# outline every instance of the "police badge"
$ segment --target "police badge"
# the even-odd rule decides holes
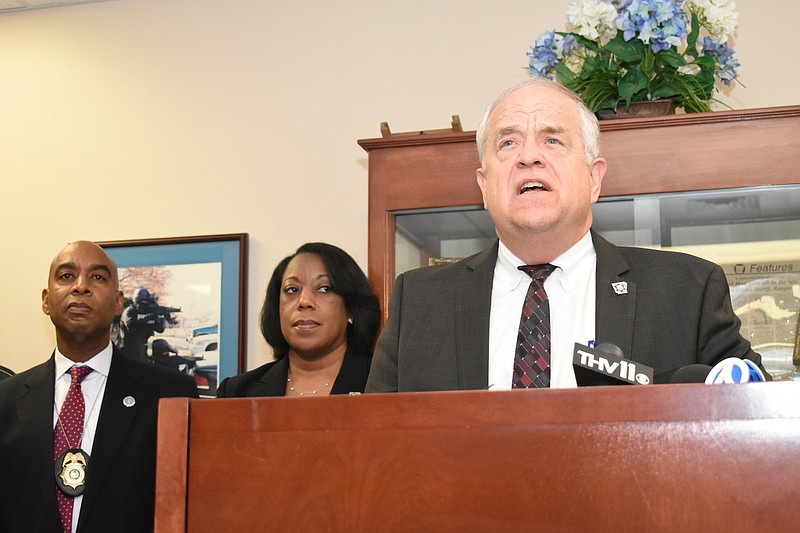
[[[89,455],[82,450],[73,448],[67,450],[60,455],[55,464],[55,476],[57,485],[60,490],[66,494],[73,497],[83,494],[85,488],[85,484],[88,467]]]

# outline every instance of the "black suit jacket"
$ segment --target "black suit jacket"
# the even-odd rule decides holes
[[[616,247],[592,231],[597,258],[596,275],[596,313],[595,336],[598,343],[609,342],[619,346],[627,358],[654,368],[656,382],[668,382],[675,370],[689,364],[713,365],[728,357],[748,358],[760,364],[760,357],[739,334],[740,321],[733,312],[727,282],[722,269],[711,262],[686,254],[637,248]],[[488,388],[489,319],[493,279],[498,247],[496,242],[492,248],[453,264],[419,269],[399,275],[393,288],[388,320],[378,340],[366,392],[377,392],[476,389]],[[627,282],[627,294],[617,294],[612,287],[612,282]]]
[[[130,360],[114,349],[97,427],[77,529],[78,533],[139,532],[152,531],[154,518],[157,412],[159,398],[183,396],[197,397],[196,385],[191,377],[147,363]],[[46,362],[0,383],[0,455],[3,459],[4,480],[0,484],[0,533],[45,533],[62,531],[56,501],[53,430],[55,363],[52,357]],[[125,407],[122,399],[128,396],[135,398],[135,406]]]
[[[279,360],[268,363],[248,372],[223,380],[220,384],[217,391],[217,398],[236,397],[285,396],[289,365],[288,356]],[[352,392],[364,392],[371,362],[370,358],[351,353],[348,349],[345,355],[340,371],[331,389],[330,394],[348,394]]]

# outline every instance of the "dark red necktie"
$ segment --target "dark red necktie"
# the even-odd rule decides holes
[[[84,429],[85,404],[80,382],[92,371],[92,367],[84,366],[72,366],[69,371],[71,375],[71,382],[54,431],[55,458],[57,462],[60,456],[69,449],[80,448]],[[57,499],[63,528],[66,533],[70,533],[72,529],[73,497],[65,494],[57,488]]]
[[[550,351],[551,337],[549,304],[547,295],[544,288],[544,282],[556,267],[550,264],[541,265],[524,265],[517,268],[532,277],[523,307],[520,323],[514,365],[512,388],[546,388],[550,386]]]

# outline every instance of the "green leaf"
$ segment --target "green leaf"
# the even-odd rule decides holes
[[[654,99],[662,99],[673,98],[681,94],[681,90],[679,85],[664,84],[652,90],[651,95]]]
[[[620,98],[625,101],[626,105],[630,103],[634,96],[641,91],[646,91],[648,84],[648,79],[640,69],[632,69],[621,78],[618,88]]]
[[[662,61],[671,67],[678,68],[687,65],[688,61],[680,54],[673,48],[672,48],[659,52],[656,56],[657,61]]]
[[[645,47],[643,43],[638,39],[632,39],[626,42],[622,33],[618,32],[616,36],[608,43],[601,48],[601,50],[611,53],[624,62],[636,62],[641,60],[644,55]]]
[[[713,74],[716,68],[716,62],[713,57],[704,55],[694,60],[692,64],[698,65],[702,71],[709,71]]]
[[[698,17],[696,13],[692,13],[691,20],[691,29],[687,37],[687,45],[685,53],[688,56],[694,58],[698,57],[697,45],[696,44],[700,30],[700,25]]]
[[[554,68],[556,75],[557,80],[563,85],[567,85],[574,80],[576,76],[574,72],[562,63],[557,63]]]
[[[649,79],[653,78],[655,71],[656,57],[651,48],[647,47],[639,67],[644,75]]]

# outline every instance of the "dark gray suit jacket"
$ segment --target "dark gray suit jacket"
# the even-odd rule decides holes
[[[656,383],[668,382],[675,370],[689,364],[713,365],[728,357],[748,358],[760,364],[760,357],[739,334],[740,321],[733,312],[727,282],[722,269],[713,263],[687,254],[615,246],[592,231],[597,256],[596,279],[596,313],[595,336],[598,343],[609,342],[619,346],[627,358],[654,368]],[[489,317],[494,270],[498,247],[497,243],[491,248],[454,264],[419,269],[399,275],[393,288],[388,320],[378,340],[366,392],[377,392],[482,389],[488,388]],[[619,281],[627,281],[627,294],[617,295],[610,284]]]
[[[152,531],[154,514],[157,411],[159,398],[183,396],[197,397],[196,385],[191,377],[147,363],[129,360],[115,348],[100,412],[77,529],[78,533],[137,532]],[[52,356],[48,361],[0,383],[0,455],[3,459],[4,480],[0,484],[0,533],[39,533],[62,532],[56,501],[53,428],[55,364]],[[122,399],[128,396],[135,398],[135,406],[125,407]]]

